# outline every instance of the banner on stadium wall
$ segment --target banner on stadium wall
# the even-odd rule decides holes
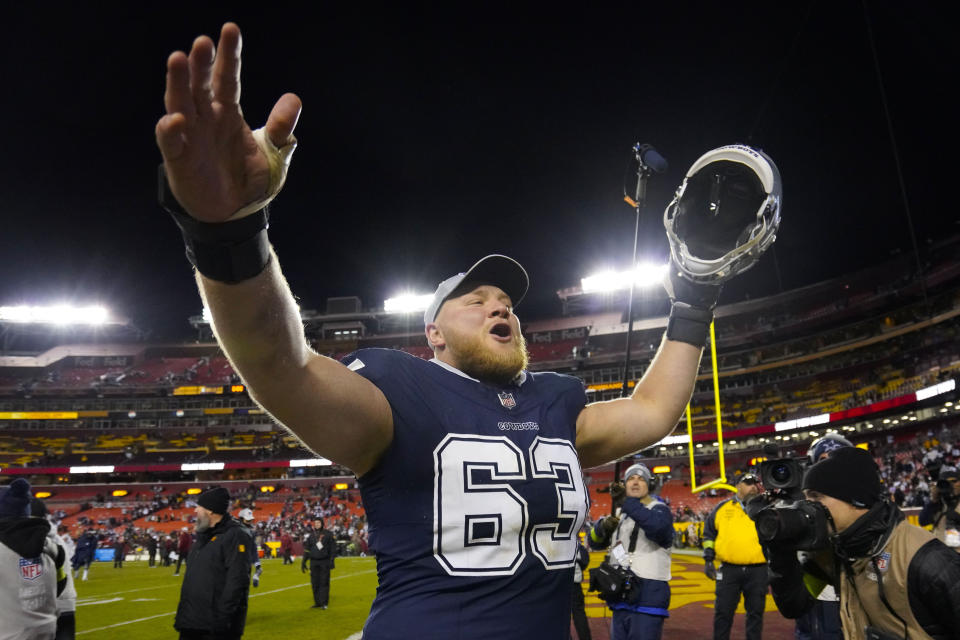
[[[0,420],[29,420],[33,419],[42,420],[73,420],[78,418],[78,412],[0,412]]]
[[[577,327],[575,328],[542,332],[536,332],[529,334],[528,341],[532,343],[551,343],[574,339],[582,339],[587,337],[588,331],[588,327]]]
[[[74,356],[71,364],[75,367],[125,367],[133,365],[133,360],[132,356],[118,355],[110,356]]]
[[[112,548],[98,548],[95,552],[95,560],[99,562],[111,562],[114,560],[114,556],[115,552]]]
[[[223,394],[223,386],[181,386],[174,388],[172,395],[178,396],[185,395],[221,394]]]

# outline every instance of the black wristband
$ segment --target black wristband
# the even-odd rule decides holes
[[[668,321],[666,333],[667,339],[684,342],[699,348],[705,347],[709,331],[709,327],[713,319],[713,312],[708,309],[698,308],[682,302],[677,301],[673,303]]]
[[[162,163],[158,172],[158,199],[160,204],[174,219],[181,231],[185,244],[187,259],[201,274],[210,279],[230,284],[235,284],[259,275],[271,261],[270,246],[267,234],[269,213],[266,207],[256,212],[234,221],[219,223],[207,223],[194,219],[183,209],[170,190]]]

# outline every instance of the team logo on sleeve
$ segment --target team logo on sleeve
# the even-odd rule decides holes
[[[42,560],[40,557],[34,558],[25,558],[21,557],[19,560],[19,565],[21,577],[26,580],[35,580],[43,575],[43,569]]]
[[[505,408],[509,410],[515,408],[517,404],[516,401],[511,393],[503,391],[498,394],[501,405]]]

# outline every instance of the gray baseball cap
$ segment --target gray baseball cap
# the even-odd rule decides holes
[[[498,254],[491,254],[481,259],[465,272],[447,278],[438,285],[431,302],[424,313],[424,325],[434,322],[441,306],[462,283],[466,281],[497,286],[509,296],[515,308],[525,296],[529,286],[529,278],[523,267],[516,261],[506,256]]]

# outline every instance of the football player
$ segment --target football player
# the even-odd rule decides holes
[[[720,286],[713,282],[682,277],[675,261],[669,280],[673,308],[661,348],[630,397],[588,404],[581,381],[565,375],[526,372],[526,347],[514,309],[528,289],[527,273],[515,260],[494,254],[440,283],[424,318],[426,338],[436,357],[430,362],[399,351],[363,348],[340,363],[312,352],[306,342],[298,309],[267,238],[266,204],[281,190],[296,141],[293,134],[302,107],[299,97],[287,93],[276,102],[264,128],[251,132],[239,107],[241,33],[236,24],[222,27],[217,48],[208,36],[196,38],[189,53],[175,52],[168,57],[165,112],[155,128],[164,168],[162,203],[179,224],[218,340],[257,402],[317,453],[356,472],[370,526],[370,544],[377,557],[380,586],[364,631],[364,638],[567,638],[570,624],[569,588],[587,501],[580,468],[599,465],[646,448],[672,432],[691,394]],[[720,180],[704,182],[719,193]]]

